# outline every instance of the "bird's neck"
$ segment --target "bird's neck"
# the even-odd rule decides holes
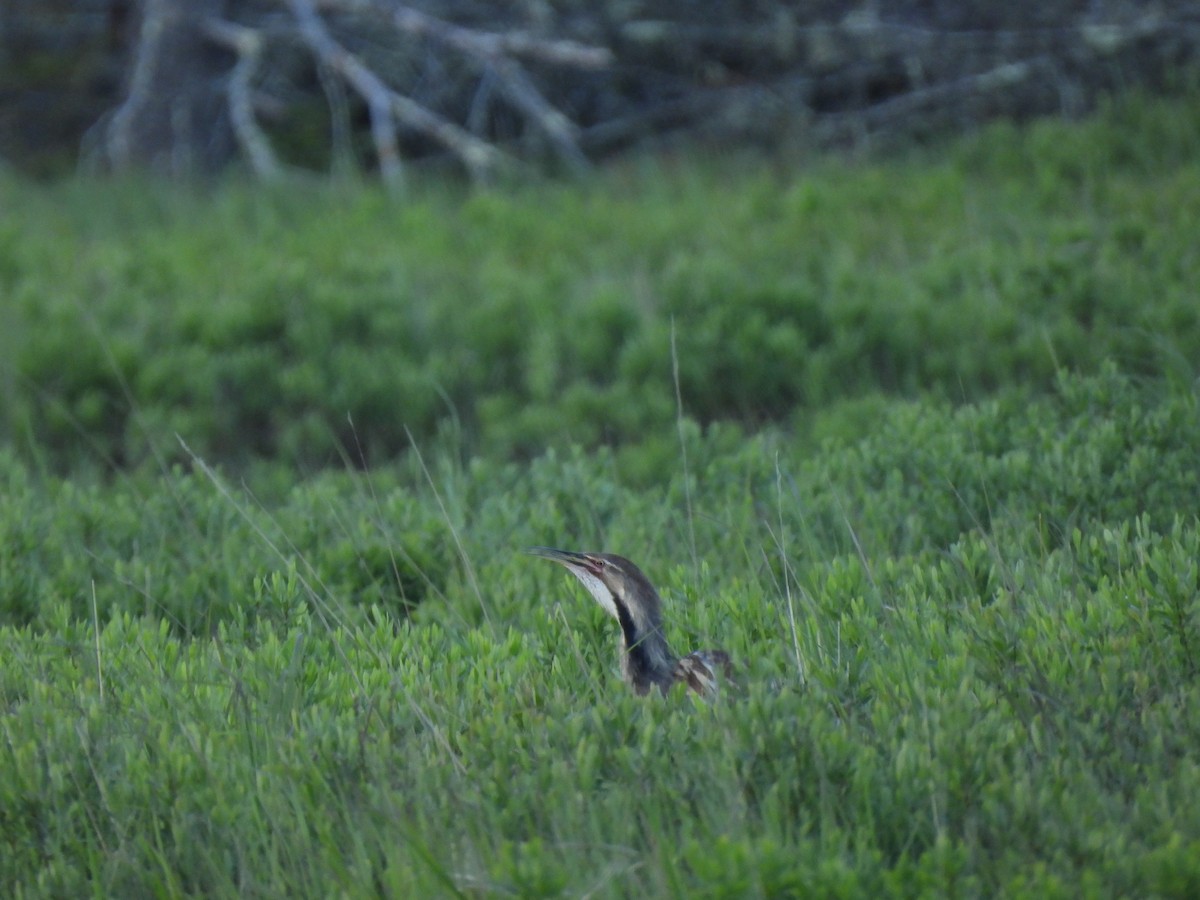
[[[665,639],[660,618],[656,615],[639,615],[637,611],[620,598],[614,598],[618,621],[621,627],[623,644],[621,662],[623,675],[638,694],[644,694],[656,686],[665,691],[672,683],[676,659]]]

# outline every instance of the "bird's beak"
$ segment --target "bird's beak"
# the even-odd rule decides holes
[[[615,619],[620,620],[618,609],[612,590],[605,582],[600,574],[600,565],[594,557],[586,553],[543,547],[534,547],[525,551],[530,555],[550,560],[562,564],[579,580],[598,603]]]
[[[524,551],[529,555],[554,561],[567,566],[576,566],[590,568],[587,555],[583,553],[546,547],[533,547]]]

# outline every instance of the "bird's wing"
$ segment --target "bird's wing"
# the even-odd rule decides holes
[[[678,660],[673,673],[674,680],[686,684],[689,688],[706,697],[715,696],[718,692],[720,680],[718,674],[726,680],[731,680],[733,675],[733,666],[728,654],[720,650],[703,650],[694,652]]]

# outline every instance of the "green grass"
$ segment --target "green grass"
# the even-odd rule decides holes
[[[586,185],[513,187],[467,198],[433,186],[399,207],[367,191],[299,197],[221,185],[204,197],[137,184],[0,185],[5,207],[25,215],[0,224],[5,445],[0,448],[0,885],[5,896],[969,896],[1196,896],[1200,890],[1200,428],[1196,101],[1136,99],[1080,124],[1006,128],[888,162],[817,165],[799,174],[750,164],[631,162]],[[616,674],[616,627],[561,569],[519,553],[540,543],[630,554],[663,590],[676,649],[722,645],[738,662],[740,687],[717,704],[631,697]],[[673,318],[684,416],[677,420],[670,349]]]

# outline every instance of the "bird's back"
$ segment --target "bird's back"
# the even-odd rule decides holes
[[[684,684],[690,689],[705,697],[710,697],[718,694],[720,678],[731,682],[733,675],[733,666],[729,655],[722,650],[706,650],[696,651],[681,658],[676,662],[673,673],[673,680]]]

